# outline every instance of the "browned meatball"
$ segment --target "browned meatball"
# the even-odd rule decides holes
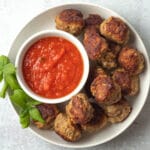
[[[70,117],[71,121],[75,124],[85,124],[90,121],[93,116],[93,111],[94,111],[91,105],[88,100],[87,96],[83,93],[80,93],[75,96],[73,96],[71,100],[66,107],[66,112],[69,117]]]
[[[139,77],[137,76],[130,76],[129,73],[122,68],[118,68],[120,69],[116,69],[113,73],[113,80],[120,85],[122,92],[123,95],[126,95],[133,96],[137,94],[139,90]]]
[[[90,59],[93,60],[97,60],[100,56],[101,58],[101,55],[107,51],[108,47],[108,45],[105,39],[99,35],[98,31],[97,30],[97,29],[92,26],[91,27],[87,27],[85,30],[83,42],[84,45]]]
[[[131,111],[131,107],[128,102],[125,98],[122,98],[119,102],[109,106],[103,106],[104,109],[106,114],[107,114],[108,118],[108,121],[112,123],[117,123],[122,121],[126,119],[129,115]]]
[[[102,67],[108,70],[111,70],[117,67],[118,65],[117,60],[118,54],[121,48],[120,45],[110,42],[109,44],[109,48],[108,51],[103,54],[99,60],[98,58],[98,63],[102,65]]]
[[[107,75],[99,74],[94,80],[91,85],[91,90],[92,94],[95,98],[98,103],[101,104],[110,105],[119,101],[121,97],[121,90],[119,85],[111,79],[111,77]]]
[[[96,14],[89,14],[89,15],[85,20],[85,24],[86,28],[88,26],[93,26],[97,28],[98,30],[99,28],[99,27],[103,20],[100,15]]]
[[[38,128],[43,129],[48,129],[53,128],[54,121],[59,112],[59,111],[56,105],[52,104],[40,104],[38,105],[37,106],[37,107],[40,112],[42,116],[45,121],[45,122],[44,124],[40,122],[36,121],[34,121],[34,123]]]
[[[133,48],[128,47],[124,47],[121,51],[118,58],[119,64],[132,75],[136,75],[141,73],[144,69],[144,58],[142,54],[140,52]]]
[[[89,132],[89,133],[98,131],[103,128],[107,125],[107,117],[104,113],[104,112],[96,103],[92,103],[92,105],[94,109],[94,116],[91,120],[91,121],[86,124],[85,124],[81,126],[82,128],[85,132]]]
[[[96,77],[100,74],[105,74],[106,76],[106,72],[101,68],[103,67],[97,66],[97,64],[93,65],[90,67],[90,70],[87,82],[86,83],[84,88],[88,97],[92,98],[93,97],[94,98],[91,92],[90,88],[91,84]]]
[[[99,62],[103,67],[104,68],[108,70],[109,70],[113,69],[117,67],[117,63],[116,56],[113,52],[109,51],[105,53],[101,56],[101,57],[99,61]]]
[[[62,30],[63,30],[70,33],[75,35],[79,35],[81,32],[85,24],[84,21],[82,13],[78,10],[72,9],[66,9],[64,10],[57,15],[55,19],[56,24],[56,28]]]
[[[97,77],[99,75],[107,75],[107,74],[101,67],[97,67],[94,72],[94,77]]]
[[[129,38],[129,30],[127,26],[121,19],[115,17],[111,17],[107,19],[102,22],[100,26],[100,30],[101,34],[110,40],[111,40],[119,44],[126,44],[128,42]]]
[[[61,137],[67,141],[70,141],[71,142],[79,140],[81,137],[81,129],[76,125],[72,124],[72,123],[69,117],[67,117],[67,115],[63,113],[59,113],[61,114],[58,114],[55,120],[54,125],[54,129],[57,134],[61,136]]]

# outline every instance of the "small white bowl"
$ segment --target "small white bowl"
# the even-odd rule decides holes
[[[17,53],[15,65],[17,69],[17,74],[16,72],[17,78],[17,79],[23,90],[31,97],[36,100],[44,103],[48,103],[52,104],[56,103],[60,103],[64,102],[68,100],[73,96],[77,94],[82,89],[85,84],[85,83],[87,80],[89,72],[89,61],[88,56],[85,50],[85,49],[79,40],[72,35],[63,31],[57,30],[46,30],[37,33],[33,35],[23,43],[23,44],[19,50],[19,52]],[[61,37],[69,41],[75,45],[79,51],[81,55],[83,62],[83,74],[79,84],[77,86],[72,92],[67,95],[63,97],[52,99],[43,97],[33,92],[27,84],[25,80],[24,79],[22,69],[22,63],[25,55],[30,46],[36,42],[37,41],[45,37],[52,37],[50,36]]]

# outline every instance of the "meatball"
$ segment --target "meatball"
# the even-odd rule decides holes
[[[119,54],[118,61],[120,65],[132,75],[137,75],[141,73],[144,69],[144,58],[142,54],[140,52],[133,48],[128,47],[124,47]]]
[[[129,38],[129,29],[125,23],[120,19],[115,17],[111,17],[107,19],[102,22],[100,26],[100,31],[102,35],[110,40],[115,42],[119,44],[126,44],[128,42]]]
[[[100,56],[101,58],[101,55],[107,51],[108,47],[108,45],[106,41],[103,37],[101,37],[97,30],[97,29],[92,26],[88,27],[85,30],[83,42],[84,45],[90,59],[93,60],[97,60]]]
[[[121,89],[119,85],[111,79],[111,77],[107,75],[99,74],[94,80],[91,85],[91,90],[92,94],[95,98],[98,103],[101,104],[110,105],[119,101],[121,97]]]
[[[84,88],[88,97],[93,98],[94,98],[91,92],[90,88],[91,84],[96,77],[100,74],[105,74],[106,76],[106,72],[99,66],[95,65],[96,66],[92,66],[91,65],[90,70],[87,82],[86,83]]]
[[[82,13],[78,10],[72,9],[66,9],[64,10],[57,15],[55,19],[56,24],[56,28],[62,30],[63,30],[70,33],[75,35],[79,35],[81,32],[85,24],[84,21]]]
[[[107,117],[104,113],[104,112],[96,103],[92,103],[92,105],[94,109],[94,116],[91,120],[91,121],[86,124],[85,124],[81,126],[82,128],[85,132],[89,132],[89,133],[98,131],[103,128],[107,125]]]
[[[116,56],[113,52],[109,51],[105,53],[104,53],[100,59],[99,62],[103,67],[104,68],[108,70],[110,70],[116,68],[117,66]]]
[[[121,122],[126,119],[129,115],[131,111],[131,107],[128,102],[125,98],[122,98],[119,102],[109,106],[103,106],[104,109],[106,114],[107,114],[108,118],[108,121],[112,123],[116,123]]]
[[[109,45],[108,51],[102,55],[100,59],[98,59],[98,63],[102,65],[102,67],[110,71],[111,70],[115,69],[118,65],[117,60],[118,55],[121,48],[120,45],[110,42]]]
[[[48,129],[53,128],[54,121],[59,112],[59,111],[56,105],[52,104],[40,104],[36,106],[40,112],[42,116],[45,121],[45,123],[37,122],[39,121],[34,121],[34,123],[38,128],[43,129]]]
[[[98,30],[99,28],[99,27],[103,20],[100,15],[96,14],[89,14],[89,15],[85,20],[85,25],[86,27],[91,26],[93,26],[97,28]]]
[[[113,80],[120,85],[121,89],[123,95],[126,95],[133,96],[137,94],[139,90],[139,78],[136,74],[136,76],[130,76],[129,73],[122,68],[118,68],[120,69],[116,69],[113,73]]]
[[[85,124],[91,120],[92,119],[94,110],[93,109],[91,105],[88,100],[87,96],[83,93],[81,93],[77,94],[78,95],[72,97],[71,101],[69,103],[66,107],[66,112],[69,117],[74,124]]]
[[[58,114],[55,120],[54,125],[54,129],[57,134],[61,136],[61,137],[67,141],[70,141],[71,142],[79,140],[81,137],[81,129],[76,125],[72,124],[72,123],[69,117],[67,117],[67,115],[63,113],[59,113],[61,114]]]
[[[94,76],[97,77],[99,75],[107,75],[105,71],[100,67],[98,67],[95,69]]]

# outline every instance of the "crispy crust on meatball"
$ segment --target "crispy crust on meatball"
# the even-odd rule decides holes
[[[113,73],[113,80],[120,85],[121,89],[123,95],[133,96],[137,94],[139,91],[139,77],[137,76],[130,76],[129,73],[122,68],[120,68],[116,69]]]
[[[119,85],[111,79],[111,77],[107,75],[103,75],[99,74],[94,80],[91,85],[91,90],[92,94],[95,98],[98,103],[101,104],[110,105],[115,103],[119,101],[121,97],[121,89]]]
[[[144,58],[142,54],[140,52],[133,48],[128,47],[124,47],[119,54],[118,60],[120,65],[132,75],[137,75],[141,73],[144,69]]]
[[[94,72],[94,76],[95,78],[99,75],[107,75],[105,71],[104,71],[102,67],[97,67]]]
[[[129,29],[125,23],[120,19],[115,17],[111,17],[107,19],[102,22],[100,26],[100,31],[102,35],[110,40],[115,42],[119,44],[126,44],[128,42],[129,38]]]
[[[34,123],[37,127],[37,128],[44,129],[48,129],[53,128],[54,121],[59,112],[59,110],[57,106],[53,104],[40,104],[36,106],[40,112],[42,116],[45,121],[45,123],[42,123],[37,121],[33,121]]]
[[[56,24],[56,28],[62,30],[63,30],[70,33],[75,35],[79,35],[81,32],[85,24],[84,21],[82,13],[78,10],[72,9],[66,9],[64,10],[57,15],[55,19]]]
[[[103,108],[101,108],[95,103],[91,103],[92,107],[93,105],[94,111],[94,116],[91,120],[91,121],[86,124],[82,125],[81,124],[82,129],[86,132],[92,133],[93,132],[99,131],[100,130],[106,126],[108,121],[107,118],[107,117],[102,109]]]
[[[107,52],[103,53],[103,54],[99,60],[98,58],[98,63],[102,65],[102,67],[108,70],[110,70],[115,69],[118,65],[117,59],[119,52],[121,49],[120,45],[116,44],[112,42],[109,42],[109,48]]]
[[[81,137],[81,129],[76,125],[72,124],[71,120],[70,119],[66,114],[62,113],[61,113],[59,114],[58,114],[55,120],[54,124],[54,128],[55,132],[59,135],[64,139],[67,141],[73,142],[79,140]]]
[[[104,109],[106,114],[108,117],[108,121],[112,123],[116,123],[121,122],[126,119],[129,115],[131,111],[131,107],[128,102],[125,98],[122,98],[119,102],[112,105],[107,106],[103,106]]]
[[[90,26],[94,26],[95,27],[98,29],[99,29],[99,27],[103,20],[101,16],[97,14],[89,14],[89,15],[85,20],[85,25],[86,27]]]
[[[85,30],[83,42],[84,45],[90,59],[92,60],[96,60],[104,53],[108,50],[108,45],[106,40],[102,37],[100,35],[96,29],[96,27],[95,29],[92,25],[91,27],[87,27]]]
[[[71,100],[66,107],[66,112],[69,117],[74,124],[85,124],[91,120],[92,119],[94,110],[93,109],[91,105],[88,100],[87,96],[83,93],[80,93],[75,96],[73,96]]]
[[[113,52],[109,51],[105,53],[104,53],[100,59],[99,61],[103,67],[104,68],[108,70],[110,70],[116,68],[117,66],[116,56]]]
[[[93,97],[94,98],[92,94],[91,93],[91,92],[90,88],[91,84],[96,77],[100,74],[102,74],[106,75],[107,74],[103,69],[102,67],[98,66],[95,64],[96,65],[91,65],[90,68],[90,70],[87,82],[86,83],[84,88],[85,88],[86,93],[88,97],[92,98]]]

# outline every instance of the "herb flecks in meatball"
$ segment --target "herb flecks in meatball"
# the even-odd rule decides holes
[[[86,123],[88,124],[81,125],[82,129],[86,132],[89,132],[90,133],[98,131],[102,129],[106,126],[108,121],[107,118],[107,117],[104,112],[102,108],[100,107],[95,103],[91,103],[91,104],[94,109],[94,115],[90,122]]]
[[[81,137],[81,130],[77,125],[73,124],[72,123],[70,119],[66,114],[62,113],[60,113],[56,118],[55,120],[54,127],[55,132],[59,135],[64,139],[67,141],[73,142],[79,140]]]
[[[99,27],[103,20],[101,16],[97,14],[89,14],[89,15],[85,20],[85,27],[92,26],[93,26],[97,29],[99,29]]]
[[[125,23],[119,18],[113,17],[111,17],[107,19],[102,22],[100,26],[100,31],[103,36],[110,40],[115,42],[119,44],[126,44],[128,42],[129,38],[129,29]]]
[[[75,35],[79,35],[82,31],[83,28],[85,24],[82,13],[78,10],[72,9],[66,9],[64,10],[57,15],[55,19],[56,24],[56,28],[62,30],[63,30],[70,33]]]
[[[110,105],[119,101],[121,97],[121,89],[119,85],[111,79],[111,77],[107,75],[99,74],[94,80],[91,85],[91,90],[92,94],[95,98],[98,103],[101,104]]]
[[[87,96],[83,93],[81,93],[77,94],[78,95],[72,97],[72,98],[66,107],[66,112],[69,117],[70,117],[71,121],[75,124],[85,124],[91,120],[92,119],[94,110],[93,109],[91,105],[88,100]]]
[[[144,58],[142,54],[140,52],[133,48],[128,47],[124,47],[119,54],[118,61],[121,66],[132,75],[137,75],[141,73],[144,69]]]
[[[122,98],[119,102],[112,105],[106,106],[103,107],[107,116],[108,116],[108,121],[112,123],[116,123],[121,122],[126,119],[129,115],[131,111],[131,107],[128,102],[125,98]]]
[[[120,68],[116,69],[113,73],[113,80],[120,85],[121,89],[123,95],[133,96],[137,94],[139,91],[139,77],[137,75],[131,76],[127,71],[122,68]]]
[[[91,27],[87,27],[85,30],[83,42],[84,45],[89,57],[91,60],[95,60],[99,59],[102,55],[104,53],[108,50],[108,44],[106,40],[101,36],[100,35],[97,30],[97,28],[96,30],[93,26]]]

